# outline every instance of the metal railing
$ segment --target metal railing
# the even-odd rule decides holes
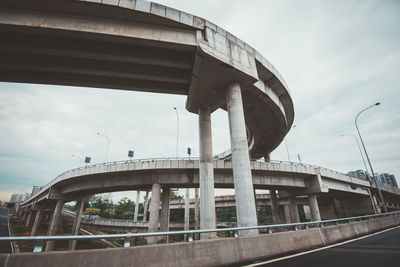
[[[23,203],[28,202],[41,194],[46,190],[52,186],[57,180],[65,174],[69,172],[75,172],[89,168],[93,168],[97,166],[102,166],[120,164],[126,163],[125,164],[141,162],[146,162],[146,161],[150,162],[160,160],[166,160],[177,161],[182,160],[189,161],[187,160],[194,161],[198,161],[200,157],[178,157],[180,158],[172,157],[163,157],[165,158],[159,157],[161,158],[149,158],[129,160],[124,160],[108,162],[93,164],[65,171],[52,180],[38,192],[32,196],[28,199],[22,202]],[[326,168],[308,164],[279,160],[271,160],[267,163],[275,163],[284,164],[303,167],[317,168],[334,173],[352,178],[363,180],[359,178],[353,177],[343,173]],[[258,159],[251,159],[251,161],[264,162],[264,160]],[[229,161],[228,159],[224,161]]]
[[[225,228],[219,229],[194,230],[180,231],[161,232],[141,233],[117,234],[93,235],[76,235],[54,236],[30,236],[8,237],[0,237],[0,241],[35,241],[33,252],[42,252],[44,242],[51,240],[81,240],[104,239],[111,239],[120,238],[124,239],[124,247],[130,247],[130,241],[132,237],[151,237],[155,236],[188,235],[188,242],[194,242],[194,234],[207,233],[232,232],[234,237],[236,238],[240,236],[240,231],[249,230],[265,230],[268,234],[273,233],[273,229],[276,229],[290,231],[290,230],[295,231],[302,229],[308,230],[313,227],[323,227],[331,225],[338,225],[342,223],[349,223],[353,221],[359,221],[373,219],[387,216],[400,215],[400,211],[392,212],[360,216],[344,218],[325,220],[308,222],[304,222],[285,224],[278,224],[257,226]]]

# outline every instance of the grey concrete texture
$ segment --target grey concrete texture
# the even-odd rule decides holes
[[[106,39],[126,38],[134,40],[142,40],[144,44],[151,44],[176,51],[181,50],[190,51],[208,59],[203,61],[203,69],[212,69],[211,74],[217,73],[210,66],[219,66],[223,62],[233,67],[230,71],[216,77],[205,71],[202,76],[181,77],[138,73],[134,71],[124,72],[124,68],[111,74],[110,70],[101,70],[95,67],[87,70],[80,69],[79,73],[90,75],[114,75],[111,84],[100,83],[95,86],[92,81],[82,81],[80,85],[85,86],[138,90],[184,94],[188,94],[188,109],[192,112],[198,113],[198,104],[204,101],[213,101],[214,97],[208,98],[203,97],[228,80],[247,81],[247,91],[251,91],[258,101],[256,106],[265,106],[275,112],[264,112],[269,118],[278,122],[279,127],[273,130],[274,136],[265,137],[267,130],[257,131],[258,125],[262,125],[260,120],[251,127],[256,132],[256,140],[272,140],[264,143],[258,142],[252,153],[256,156],[263,156],[266,150],[270,151],[276,147],[290,128],[294,117],[294,109],[288,88],[278,71],[252,47],[220,27],[208,21],[190,14],[155,3],[142,0],[105,0],[101,1],[83,0],[80,1],[58,1],[56,6],[52,1],[52,8],[54,12],[46,13],[46,6],[41,10],[40,2],[36,6],[36,10],[25,11],[23,16],[18,15],[19,10],[1,9],[0,24],[9,25],[14,27],[40,25],[40,29],[50,29],[62,32],[69,31],[85,34],[96,34],[101,35]],[[141,79],[150,80],[153,85],[145,89],[143,85],[135,87],[135,82],[116,85],[117,81],[123,79]],[[60,66],[46,67],[41,66],[40,71],[47,71],[66,72],[65,68]],[[201,94],[193,94],[183,89],[190,87],[200,90]],[[189,61],[185,69],[193,69],[194,74],[196,62]],[[82,58],[87,57],[89,53],[77,55],[77,51],[70,51],[75,57]],[[160,60],[148,58],[145,63],[160,64]],[[164,83],[178,83],[180,90],[175,86],[165,88]],[[24,7],[23,2],[14,0],[16,7]],[[225,108],[224,104],[219,103],[212,109]],[[170,59],[169,66],[177,64],[176,60]],[[75,68],[69,67],[67,72],[71,72]],[[125,56],[119,55],[118,62]],[[51,83],[64,83],[60,80]],[[224,73],[224,67],[218,70]],[[46,83],[45,81],[31,81],[35,82]],[[138,24],[135,18],[140,18]],[[255,103],[253,98],[249,103]],[[10,62],[16,64],[15,59]],[[202,80],[197,83],[196,78]],[[34,68],[39,70],[39,65]],[[135,57],[134,61],[138,63]]]
[[[200,201],[199,205],[202,212],[200,214],[200,229],[212,229],[216,227],[215,199],[214,184],[214,169],[212,152],[211,115],[210,107],[208,107],[199,109],[199,140],[200,148],[199,171],[199,185],[201,189],[200,194]],[[201,239],[206,239],[210,238],[210,233],[203,233],[200,235]],[[191,202],[188,201],[188,207]]]
[[[203,240],[187,243],[179,243],[164,245],[156,245],[126,248],[90,250],[86,251],[39,253],[5,254],[0,255],[0,264],[5,267],[24,266],[56,266],[60,267],[67,266],[213,266],[226,265],[269,257],[285,253],[293,252],[331,244],[398,225],[400,224],[400,215],[377,219],[312,229],[234,238]]]
[[[252,226],[257,225],[257,217],[255,203],[254,191],[252,177],[246,131],[243,106],[241,91],[241,86],[237,83],[230,84],[226,93],[227,105],[229,122],[232,158],[233,175],[236,201],[237,222],[239,227]],[[241,236],[248,235],[257,234],[258,230],[246,230],[239,233]]]
[[[32,205],[36,199],[42,200],[48,198],[49,188],[57,186],[63,192],[68,193],[81,192],[85,190],[97,192],[108,192],[124,190],[119,188],[123,186],[125,190],[135,190],[145,188],[147,190],[151,189],[152,182],[171,184],[175,187],[198,187],[198,170],[200,164],[198,160],[168,160],[145,160],[134,162],[130,161],[106,164],[101,164],[73,170],[67,171],[57,177],[45,186],[40,192],[21,204],[22,205]],[[251,162],[250,165],[252,170],[253,184],[256,189],[263,189],[283,187],[290,189],[297,189],[302,188],[306,190],[308,186],[308,180],[314,178],[317,172],[321,172],[322,184],[330,190],[349,192],[356,194],[369,195],[369,191],[364,188],[371,187],[367,181],[352,178],[344,174],[322,168],[318,168],[305,165],[294,165],[285,163],[269,162]],[[233,188],[232,174],[227,172],[232,172],[232,161],[213,160],[214,174],[216,187],[223,188]],[[396,196],[400,195],[400,189],[394,187],[387,190],[382,188],[383,192],[395,195]],[[193,170],[193,177],[188,177],[188,170]],[[162,170],[168,170],[168,174],[161,174]],[[356,185],[356,189],[351,189],[351,184]],[[153,170],[157,175],[147,173]],[[106,172],[108,177],[103,177]],[[74,180],[74,184],[68,182]],[[309,194],[305,190],[303,194]],[[172,173],[173,169],[176,173]],[[135,173],[134,177],[131,173]]]

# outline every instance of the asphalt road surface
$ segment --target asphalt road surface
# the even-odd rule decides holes
[[[8,221],[8,209],[6,208],[0,208],[0,236],[9,236]],[[0,253],[11,253],[11,249],[10,242],[6,241],[0,241]]]
[[[400,267],[400,227],[398,227],[369,237],[333,247],[306,254],[273,262],[268,263],[268,261],[264,264],[258,265],[256,266],[279,267],[308,267],[312,266],[327,267],[352,267],[356,266],[369,267]]]

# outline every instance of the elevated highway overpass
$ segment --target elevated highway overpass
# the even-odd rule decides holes
[[[335,171],[310,165],[280,162],[251,161],[253,183],[254,189],[267,189],[271,192],[278,190],[280,194],[259,195],[255,197],[257,205],[269,205],[278,212],[272,215],[275,223],[281,222],[292,223],[300,221],[298,206],[303,206],[308,218],[314,220],[353,216],[379,212],[380,206],[376,198],[376,187],[368,181],[357,179]],[[99,193],[132,190],[149,191],[154,183],[160,184],[162,188],[195,188],[199,186],[198,173],[199,161],[195,159],[144,159],[146,160],[125,161],[94,165],[67,171],[54,179],[36,194],[21,204],[21,208],[25,210],[26,218],[28,226],[32,214],[36,210],[36,218],[33,228],[37,228],[40,222],[41,210],[49,209],[53,212],[56,203],[78,200],[81,206],[85,197]],[[116,221],[100,219],[90,219],[80,216],[83,212],[78,208],[77,217],[81,217],[80,224],[86,225],[90,224],[121,231],[142,231],[150,227],[151,222],[131,221]],[[156,205],[150,211],[150,219],[152,213],[161,211],[161,220],[157,222],[157,229],[163,230],[174,229],[182,226],[170,224],[166,216],[170,209],[181,208],[185,205],[183,200],[169,200],[169,190],[168,197],[162,199],[161,204]],[[232,176],[232,163],[227,160],[214,160],[215,188],[233,188],[234,184]],[[383,186],[382,190],[389,208],[394,211],[400,209],[400,189],[389,186]],[[215,198],[215,207],[236,206],[236,198],[232,196],[221,196]],[[195,208],[195,200],[191,200],[192,204]],[[315,196],[314,200],[309,196]],[[314,201],[317,205],[313,207]],[[225,227],[229,225],[219,225]]]
[[[200,157],[198,170],[201,198],[200,228],[215,228],[213,160],[211,126],[211,113],[220,107],[229,113],[231,145],[227,158],[231,158],[236,195],[238,225],[249,226],[257,223],[249,157],[269,159],[270,152],[277,147],[291,127],[294,119],[294,109],[288,86],[273,65],[252,47],[231,33],[207,20],[172,8],[142,0],[79,1],[75,0],[38,0],[33,2],[26,0],[6,0],[0,2],[0,32],[4,40],[1,44],[0,81],[52,84],[187,95],[186,109],[199,115]],[[153,197],[159,195],[161,188],[159,183],[142,185],[153,189]],[[156,230],[158,215],[153,213],[151,230]],[[63,194],[82,193],[86,190],[77,190],[70,187]],[[61,212],[61,198],[56,211]],[[119,190],[122,185],[115,185],[113,191]],[[89,191],[103,191],[97,188]]]
[[[372,182],[355,179],[337,172],[318,167],[270,161],[270,153],[278,146],[292,126],[294,118],[294,108],[289,89],[282,77],[272,64],[251,46],[220,27],[202,18],[158,4],[142,0],[36,0],[2,0],[0,4],[0,33],[2,37],[0,44],[0,81],[65,85],[186,95],[186,107],[188,111],[199,115],[200,160],[175,160],[155,159],[94,165],[65,172],[53,180],[37,194],[21,204],[19,212],[23,214],[28,225],[34,216],[32,235],[34,235],[45,210],[50,208],[51,212],[48,234],[54,235],[57,229],[62,208],[66,201],[79,201],[72,232],[78,235],[84,203],[90,195],[99,193],[132,190],[153,191],[150,206],[149,232],[168,231],[169,197],[171,188],[200,188],[200,229],[216,229],[214,188],[234,188],[238,227],[251,227],[257,225],[257,218],[254,194],[254,189],[269,189],[274,222],[282,221],[278,199],[287,199],[285,221],[299,222],[297,202],[298,197],[308,197],[313,221],[345,214],[363,214],[380,211],[380,207],[385,204],[376,200],[376,185]],[[231,146],[224,155],[214,157],[212,150],[211,113],[220,108],[228,112]],[[382,187],[385,200],[397,206],[400,190],[391,187]],[[239,231],[241,236],[257,235],[256,229]],[[210,233],[201,233],[201,239],[211,239]],[[53,250],[53,241],[48,241],[46,251]],[[265,162],[250,161],[250,158],[259,159],[264,158]],[[149,237],[149,244],[155,244],[156,238]],[[327,205],[323,206],[324,198],[328,199]],[[75,249],[72,242],[69,249]]]

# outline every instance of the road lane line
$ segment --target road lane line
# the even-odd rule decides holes
[[[269,260],[252,264],[246,265],[245,266],[245,267],[249,267],[258,266],[283,260],[292,258],[308,254],[315,252],[324,250],[335,247],[352,242],[359,240],[376,235],[395,229],[400,228],[400,226],[398,226],[391,228],[387,229],[371,234],[357,238],[349,240],[339,243],[311,250],[283,257]]]

